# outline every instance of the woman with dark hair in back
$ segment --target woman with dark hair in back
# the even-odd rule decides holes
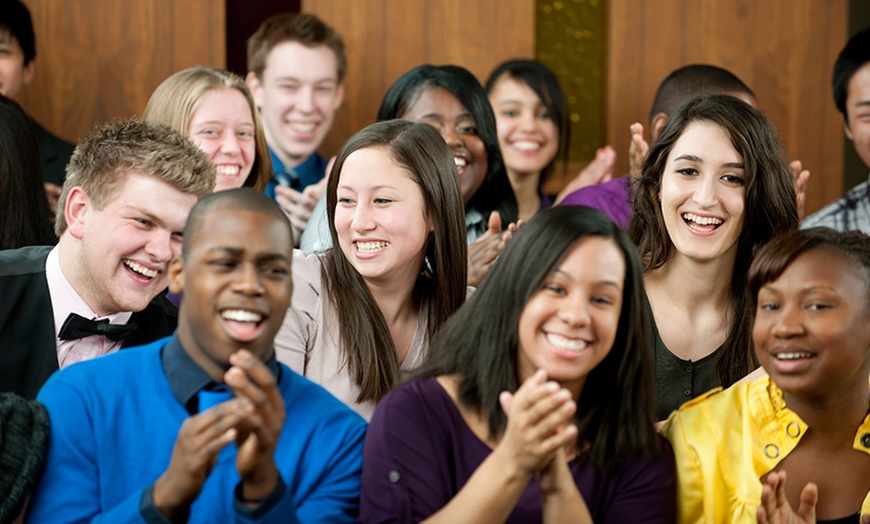
[[[663,419],[681,404],[717,386],[729,386],[758,367],[751,345],[751,315],[745,277],[754,253],[775,236],[797,228],[799,223],[793,177],[775,130],[763,114],[741,100],[727,95],[707,95],[693,98],[674,112],[647,154],[634,193],[634,210],[628,232],[637,245],[645,265],[644,285],[653,317],[653,342],[651,347],[659,404],[659,419]]]
[[[0,95],[0,249],[12,249],[32,245],[51,245],[57,242],[52,223],[53,219],[43,184],[42,165],[39,157],[35,129],[31,120],[17,103],[6,97]]]
[[[600,211],[582,207],[560,207],[541,212],[516,233],[484,282],[436,336],[432,346],[433,362],[417,374],[418,378],[396,388],[380,402],[369,427],[364,454],[360,521],[365,522],[613,522],[673,523],[675,516],[676,484],[672,451],[654,429],[654,401],[648,351],[648,314],[643,299],[641,262],[628,236]]]
[[[504,62],[491,73],[485,85],[496,119],[499,142],[507,174],[517,199],[520,218],[527,220],[536,213],[553,205],[554,200],[544,193],[544,186],[555,170],[557,160],[567,169],[571,126],[569,104],[556,76],[545,66],[538,61],[517,59]],[[555,197],[556,204],[578,189],[610,180],[616,152],[609,146],[598,149],[594,160]]]

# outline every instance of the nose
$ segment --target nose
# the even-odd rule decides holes
[[[168,262],[180,253],[180,246],[174,245],[177,243],[170,232],[162,229],[155,229],[150,235],[147,243],[145,247],[145,251],[154,262],[161,263]]]
[[[778,338],[789,338],[801,335],[804,330],[800,317],[799,311],[799,307],[794,307],[787,305],[782,305],[780,311],[777,316],[771,330],[771,334]]]
[[[449,126],[444,126],[441,131],[441,135],[447,144],[452,148],[456,148],[461,147],[463,143],[459,134],[453,127]]]
[[[351,225],[352,229],[357,232],[362,232],[374,229],[375,225],[370,208],[365,203],[360,203],[355,207]]]
[[[693,196],[693,201],[703,208],[708,208],[716,204],[717,194],[716,179],[712,176],[702,176],[695,188]]]
[[[227,155],[234,155],[240,151],[240,147],[238,138],[234,132],[228,131],[225,135],[221,143],[221,147],[220,148],[221,152]]]
[[[521,114],[519,118],[519,128],[522,130],[531,132],[537,130],[538,123],[535,115],[531,112],[526,111]]]
[[[305,86],[297,92],[294,105],[295,109],[304,113],[310,113],[314,112],[315,105],[314,102],[314,90],[312,86]]]
[[[240,264],[238,277],[233,284],[233,290],[242,294],[255,296],[263,294],[264,290],[261,283],[259,273],[255,264],[248,262]]]
[[[587,298],[576,292],[570,295],[563,307],[559,309],[559,316],[562,321],[573,327],[582,327],[588,325],[590,321]]]

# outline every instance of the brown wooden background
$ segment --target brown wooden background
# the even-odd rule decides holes
[[[608,0],[608,25],[606,137],[620,155],[619,172],[627,170],[628,125],[636,119],[646,123],[655,88],[671,70],[689,63],[708,62],[732,70],[755,90],[761,106],[777,125],[792,158],[799,158],[813,172],[806,207],[811,212],[842,193],[843,135],[840,120],[831,100],[829,81],[834,58],[847,39],[848,0]],[[38,120],[64,138],[77,141],[94,123],[140,113],[154,88],[169,74],[197,63],[226,67],[226,0],[75,0],[25,0],[34,18],[38,53],[36,79],[23,96],[24,105]],[[350,62],[346,100],[322,152],[333,154],[347,136],[373,119],[384,91],[399,74],[420,63],[465,65],[482,80],[500,60],[534,55],[534,0],[302,0],[302,10],[315,13],[336,27],[346,39]]]

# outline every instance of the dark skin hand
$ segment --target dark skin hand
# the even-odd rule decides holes
[[[182,426],[176,440],[169,466],[155,483],[152,496],[155,507],[170,520],[195,501],[216,462],[221,449],[234,440],[238,448],[236,466],[242,481],[242,498],[254,507],[277,488],[279,474],[274,462],[274,452],[285,417],[284,404],[274,376],[261,360],[243,348],[229,357],[231,368],[225,373],[224,380],[237,396],[187,419]]]

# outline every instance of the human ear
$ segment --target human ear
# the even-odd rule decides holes
[[[854,137],[846,120],[843,125],[845,134],[849,140],[850,140],[854,141]]]
[[[345,91],[344,85],[345,84],[341,83],[337,86],[333,107],[336,111],[342,104],[344,99]]]
[[[669,117],[666,113],[657,113],[653,118],[651,122],[650,129],[650,143],[654,142],[658,137],[668,121]]]
[[[32,81],[35,75],[35,71],[36,67],[35,59],[32,59],[29,63],[24,66],[23,71],[23,85],[29,85]]]
[[[258,109],[262,107],[262,84],[260,80],[254,72],[249,72],[246,77],[245,81],[252,94],[254,102]]]
[[[179,256],[171,261],[168,268],[169,288],[170,292],[177,294],[182,294],[184,286],[183,261]]]
[[[75,186],[69,192],[65,201],[64,210],[64,216],[67,227],[67,231],[75,238],[81,240],[84,234],[84,226],[88,213],[92,206],[90,199],[80,186]]]

